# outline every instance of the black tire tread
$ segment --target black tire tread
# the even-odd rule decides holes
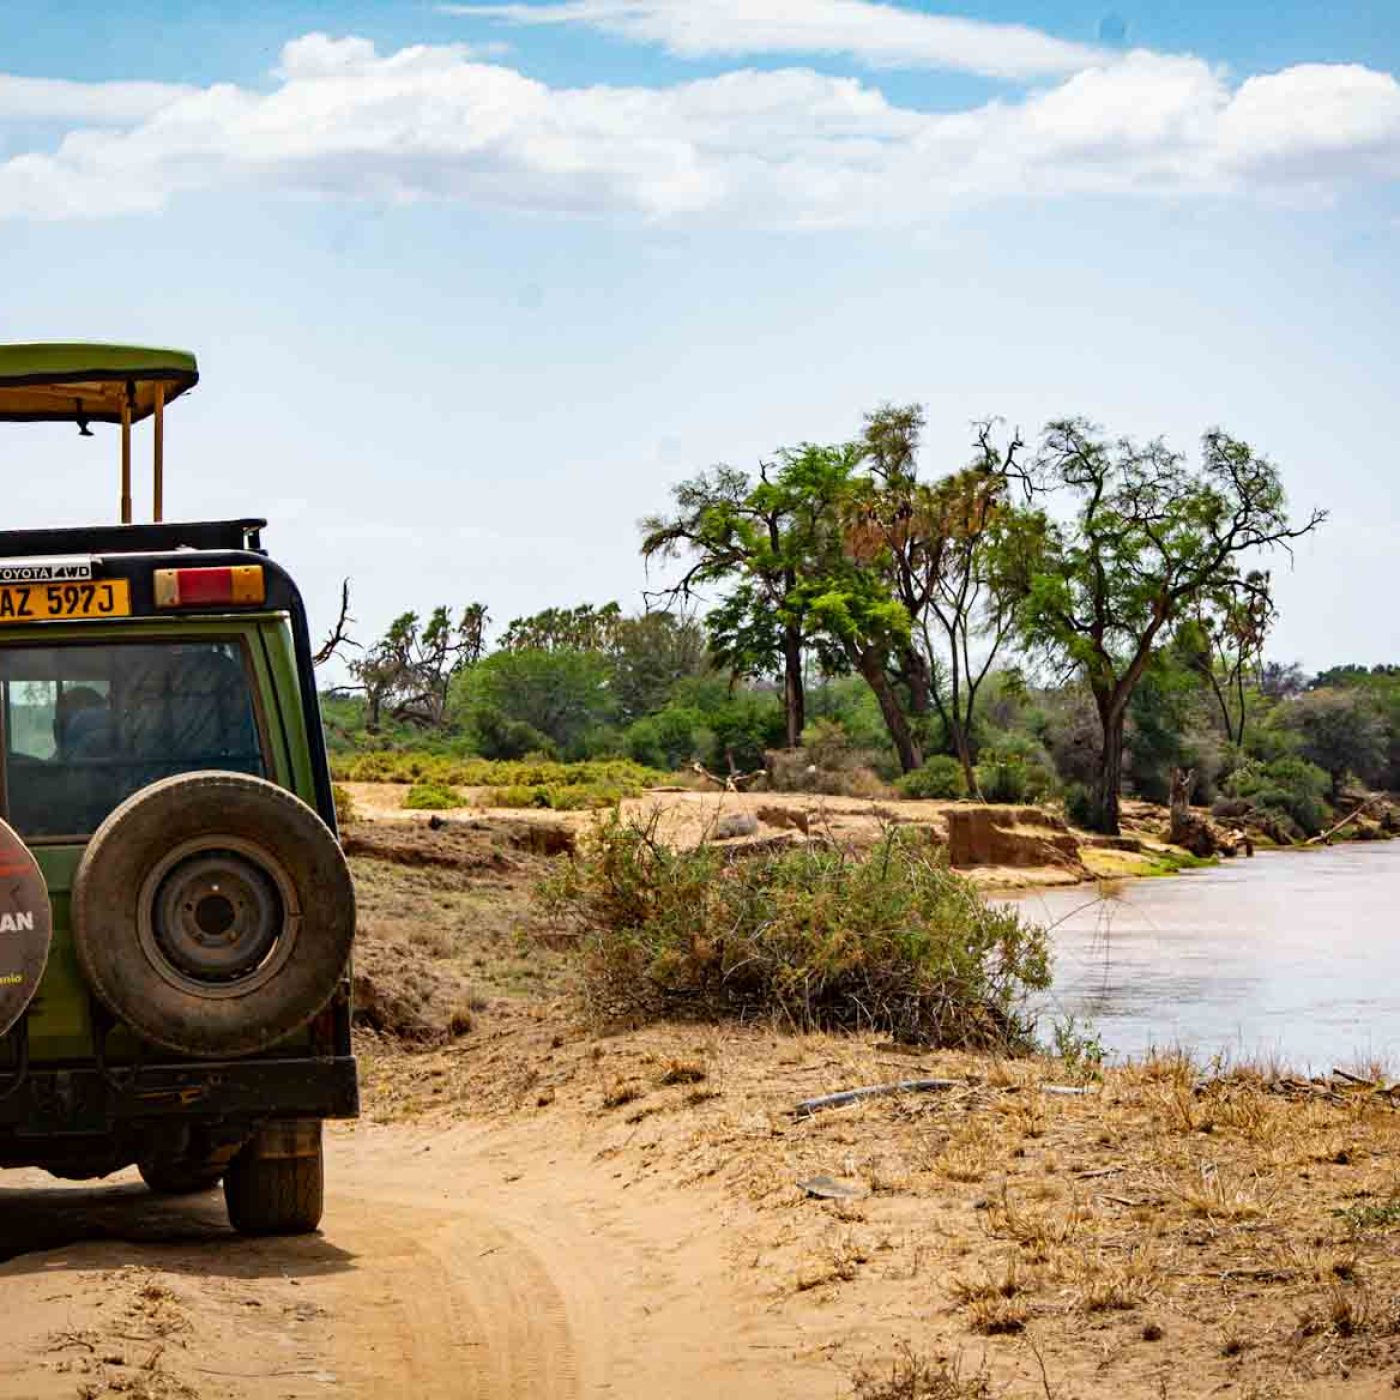
[[[313,1155],[283,1158],[262,1158],[243,1153],[231,1163],[224,1176],[224,1191],[230,1222],[238,1233],[251,1236],[294,1235],[314,1232],[320,1224],[324,1202],[324,1164],[320,1150]]]

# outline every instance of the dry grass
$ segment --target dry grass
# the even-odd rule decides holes
[[[940,1358],[929,1359],[921,1356],[906,1343],[897,1348],[894,1359],[882,1367],[871,1368],[868,1364],[859,1368],[853,1378],[853,1400],[990,1400],[993,1393],[988,1377],[982,1372],[964,1375],[959,1361]]]
[[[1105,1071],[1095,1094],[1047,1096],[1064,1067],[1047,1061],[901,1049],[879,1034],[792,1035],[770,1025],[713,1027],[665,1024],[599,1039],[559,1001],[567,960],[513,934],[526,909],[523,876],[487,866],[454,882],[372,861],[366,894],[374,938],[397,939],[427,961],[461,967],[467,985],[493,994],[463,1043],[387,1060],[371,1045],[365,1094],[371,1115],[469,1114],[483,1131],[512,1130],[538,1115],[554,1136],[578,1139],[610,1169],[692,1203],[702,1191],[740,1277],[750,1281],[773,1317],[840,1355],[891,1357],[857,1383],[857,1400],[950,1400],[997,1395],[1157,1397],[1165,1373],[1172,1396],[1229,1388],[1237,1395],[1331,1394],[1347,1375],[1379,1394],[1400,1364],[1399,1114],[1395,1098],[1364,1085],[1299,1083],[1266,1066],[1211,1071],[1174,1055]],[[793,1105],[821,1093],[921,1076],[957,1079],[965,1088],[869,1101],[796,1120]],[[824,1173],[864,1188],[860,1201],[812,1201],[794,1183]],[[943,1360],[970,1346],[980,1368],[969,1380]],[[412,942],[392,918],[433,923]]]

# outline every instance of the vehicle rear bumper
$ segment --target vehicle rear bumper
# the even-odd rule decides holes
[[[104,1071],[91,1066],[68,1069],[32,1067],[21,1074],[0,1075],[0,1128],[22,1137],[103,1133],[127,1124],[171,1118],[254,1122],[274,1118],[354,1118],[360,1111],[356,1063],[352,1055],[329,1058],[264,1059],[114,1067]]]

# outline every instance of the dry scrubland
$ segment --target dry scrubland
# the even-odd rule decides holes
[[[1381,1395],[1400,1387],[1400,1125],[1395,1094],[1344,1079],[1310,1085],[1256,1070],[1210,1074],[1174,1058],[1095,1076],[1091,1064],[910,1049],[878,1034],[793,1034],[778,1026],[675,1023],[607,1033],[586,1018],[578,992],[575,935],[542,915],[530,892],[556,868],[586,817],[474,815],[434,831],[369,785],[351,789],[363,815],[346,832],[361,894],[361,1033],[368,1119],[434,1135],[461,1125],[523,1163],[501,1168],[501,1201],[544,1152],[551,1192],[604,1170],[593,1195],[613,1189],[689,1240],[715,1240],[716,1255],[681,1255],[697,1315],[720,1305],[748,1308],[742,1340],[703,1327],[676,1341],[678,1355],[731,1349],[770,1368],[775,1394],[851,1395],[870,1400],[997,1396]],[[816,1094],[912,1078],[945,1078],[954,1085],[799,1117],[794,1106]],[[858,803],[825,803],[832,830],[878,831],[888,819]],[[669,794],[667,823],[682,833],[717,806],[715,795]],[[723,798],[726,811],[773,804],[774,798]]]

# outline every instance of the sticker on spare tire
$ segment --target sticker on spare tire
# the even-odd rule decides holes
[[[36,860],[13,829],[0,820],[0,1036],[8,1032],[22,1016],[37,991],[48,957],[51,939],[51,913],[46,883]]]

